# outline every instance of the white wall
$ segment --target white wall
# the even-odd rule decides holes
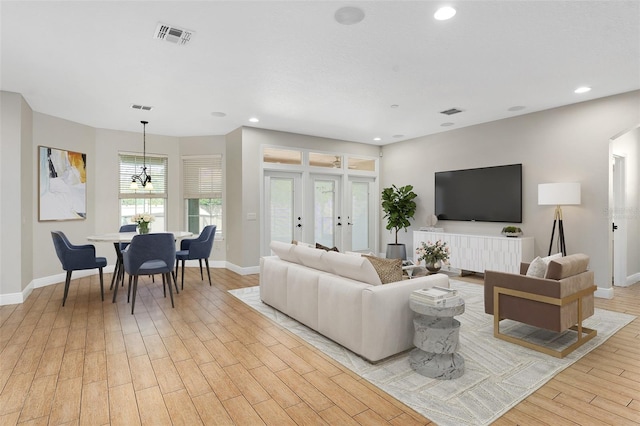
[[[0,91],[0,119],[2,124],[0,130],[0,204],[0,303],[19,303],[33,276],[32,268],[33,260],[31,253],[33,241],[33,223],[31,213],[33,209],[32,193],[33,179],[31,172],[35,160],[31,153],[32,127],[33,113],[20,94]]]
[[[418,210],[411,231],[425,225],[427,216],[434,213],[434,172],[440,171],[519,163],[523,163],[523,222],[520,226],[526,235],[535,237],[535,255],[547,255],[554,210],[553,206],[537,206],[537,184],[552,182],[580,182],[582,186],[582,205],[563,207],[567,249],[569,253],[583,252],[591,256],[591,269],[595,271],[596,284],[603,288],[610,288],[607,240],[610,225],[607,217],[608,191],[609,139],[623,130],[637,126],[640,119],[640,90],[619,95],[455,130],[384,146],[382,164],[381,187],[412,184],[417,195]],[[443,221],[437,225],[445,227],[445,231],[497,235],[505,224]],[[400,232],[399,239],[412,250],[412,234]],[[381,249],[392,239],[381,223]]]

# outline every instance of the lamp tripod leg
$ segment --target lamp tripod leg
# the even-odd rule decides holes
[[[554,219],[551,237],[549,246],[548,255],[550,256],[552,250],[555,232],[556,224],[557,221],[555,217]]]

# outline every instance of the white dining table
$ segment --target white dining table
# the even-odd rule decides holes
[[[137,232],[115,232],[88,236],[87,239],[92,242],[108,242],[113,243],[115,251],[116,251],[117,259],[112,279],[110,289],[115,285],[124,284],[124,271],[122,255],[120,248],[120,243],[130,243],[135,235],[141,235]],[[176,241],[193,236],[194,234],[188,231],[167,231],[173,234]],[[112,303],[115,303],[116,294],[115,290]],[[155,232],[151,232],[148,234],[152,234]]]
[[[124,243],[130,243],[135,235],[139,235],[138,232],[117,232],[113,233],[108,233],[96,235],[88,236],[87,240],[94,242],[101,242]],[[185,238],[195,235],[191,232],[185,231],[167,231],[173,234],[176,240],[179,240]]]

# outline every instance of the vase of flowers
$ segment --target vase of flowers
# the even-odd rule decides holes
[[[429,272],[435,273],[441,269],[443,263],[447,264],[450,254],[449,246],[447,248],[447,243],[439,240],[434,243],[428,242],[421,242],[421,246],[416,249],[416,253],[418,256],[418,261],[425,261],[425,266]]]
[[[150,229],[150,223],[154,221],[155,217],[150,214],[135,214],[131,219],[131,221],[138,224],[138,228],[139,234],[145,234],[149,233]]]

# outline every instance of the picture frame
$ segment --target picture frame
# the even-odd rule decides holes
[[[86,164],[87,154],[44,146],[38,146],[38,174],[38,207],[39,221],[53,221],[82,220],[86,219],[86,187],[87,181]]]

